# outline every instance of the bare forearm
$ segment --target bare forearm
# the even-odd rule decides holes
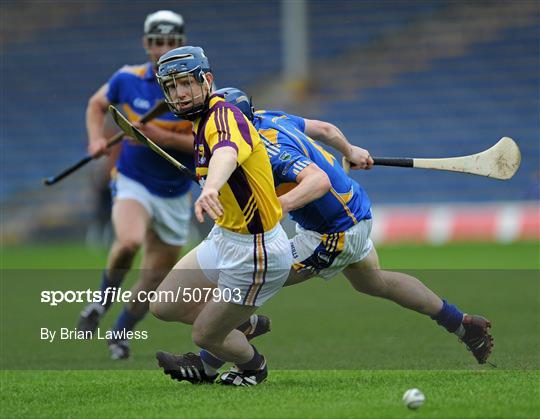
[[[329,135],[326,137],[321,137],[320,141],[331,147],[336,150],[337,150],[346,157],[350,154],[351,150],[351,146],[344,135],[339,128],[333,126],[333,129],[330,129]]]
[[[318,168],[311,167],[315,165],[310,165],[301,172],[297,178],[298,186],[297,186],[287,193],[279,197],[280,202],[284,212],[289,212],[302,207],[326,194],[331,189],[331,184],[327,175]]]
[[[221,147],[214,152],[209,162],[208,173],[205,183],[205,188],[211,188],[219,191],[228,180],[231,175],[237,167],[237,152],[231,147]]]
[[[321,193],[314,188],[317,186],[317,182],[313,181],[307,181],[294,188],[286,194],[282,195],[279,199],[285,212],[289,212],[303,207],[309,203],[321,197],[325,193]]]
[[[315,140],[323,143],[342,153],[346,158],[351,154],[351,145],[339,128],[332,124],[326,122],[314,120],[306,120],[306,134]]]
[[[356,169],[371,169],[374,163],[368,151],[360,147],[351,145],[345,136],[338,127],[326,122],[315,120],[311,120],[305,119],[305,133],[312,138],[325,144],[341,152],[346,159],[351,163],[351,168]]]
[[[92,98],[89,102],[87,107],[86,114],[86,125],[89,142],[91,142],[103,137],[103,130],[105,118],[105,114],[106,110],[104,110],[102,105],[99,101]]]
[[[107,141],[105,137],[104,128],[105,117],[109,103],[106,94],[108,86],[104,85],[89,99],[86,111],[86,123],[88,139],[88,153],[94,157],[98,157],[107,153]]]

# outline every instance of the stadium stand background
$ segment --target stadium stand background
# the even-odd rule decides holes
[[[233,85],[249,91],[258,107],[279,108],[310,117],[329,120],[340,126],[352,142],[370,149],[373,155],[429,157],[471,154],[487,148],[505,134],[517,139],[523,154],[522,168],[513,179],[504,183],[473,176],[389,168],[353,173],[377,204],[477,203],[531,200],[538,203],[540,110],[539,99],[540,76],[539,53],[540,5],[535,1],[470,2],[432,1],[360,2],[340,1],[307,1],[311,74],[302,94],[291,95],[281,76],[280,1],[255,2],[227,1],[124,1],[60,2],[4,1],[1,5],[1,97],[0,105],[2,237],[5,242],[55,237],[63,239],[81,237],[92,216],[88,167],[47,190],[40,181],[82,157],[86,148],[84,113],[88,97],[121,65],[144,62],[145,56],[140,44],[144,15],[161,8],[170,8],[185,16],[189,42],[205,47],[220,86]]]

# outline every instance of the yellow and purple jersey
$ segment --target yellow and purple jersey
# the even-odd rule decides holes
[[[242,234],[257,234],[269,231],[276,226],[282,215],[281,207],[276,195],[270,162],[264,145],[255,129],[239,109],[228,103],[222,98],[218,96],[211,96],[209,104],[209,109],[202,117],[194,120],[195,140],[195,155],[196,173],[200,178],[205,179],[208,172],[208,165],[214,151],[221,147],[232,147],[237,151],[238,155],[237,167],[220,191],[220,201],[224,209],[224,214],[215,223],[228,230]]]
[[[363,188],[356,182],[349,178],[335,158],[315,141],[304,134],[305,122],[303,118],[278,111],[256,111],[253,123],[264,142],[271,162],[276,190],[278,195],[288,192],[297,185],[296,180],[299,173],[311,163],[315,164],[328,175],[331,183],[330,191],[318,199],[301,208],[290,212],[290,217],[303,228],[323,234],[336,233],[346,231],[363,219],[371,219],[371,202]]]
[[[184,176],[172,165],[146,146],[133,142],[123,141],[122,148],[117,164],[117,170],[126,176],[142,184],[153,194],[164,197],[173,197],[183,195],[191,189],[191,180]],[[112,103],[121,105],[123,112],[131,122],[137,121],[160,100],[165,99],[155,76],[152,64],[147,63],[142,65],[130,66],[124,66],[109,79],[108,84],[107,99]],[[147,123],[175,132],[192,133],[192,124],[188,121],[180,120],[171,113],[166,113]],[[186,166],[192,169],[193,164],[192,156],[174,149],[165,148],[165,150]]]

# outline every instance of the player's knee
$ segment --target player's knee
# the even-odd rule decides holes
[[[164,321],[173,322],[178,322],[186,324],[193,324],[195,314],[191,311],[182,310],[176,305],[172,303],[168,302],[151,302],[149,306],[149,311],[157,318]]]
[[[118,240],[119,247],[121,252],[124,254],[129,255],[133,255],[138,251],[142,244],[142,241],[136,238],[132,237],[125,237],[127,238],[122,238]]]
[[[362,291],[363,292],[369,295],[376,297],[380,297],[385,298],[388,294],[388,289],[386,284],[382,281],[375,281],[367,284]]]
[[[153,301],[154,302],[150,302],[149,306],[149,310],[152,314],[152,315],[161,320],[166,321],[172,321],[171,311],[170,310],[165,303]]]
[[[383,297],[387,295],[388,291],[388,285],[381,274],[381,271],[377,270],[368,270],[363,272],[353,278],[349,278],[350,283],[357,291],[373,296],[379,297]]]
[[[145,269],[145,271],[143,272],[138,284],[143,291],[149,292],[157,290],[159,286],[163,281],[165,275],[159,272],[152,269]]]
[[[209,344],[209,340],[208,338],[203,331],[193,328],[192,333],[192,341],[193,341],[195,345],[203,349],[208,349]]]
[[[214,347],[219,347],[219,343],[208,333],[201,328],[194,327],[192,331],[192,339],[195,345],[203,349],[211,351]]]
[[[144,317],[149,310],[149,304],[148,302],[144,302],[138,300],[127,302],[125,306],[130,313],[135,316],[140,318]]]

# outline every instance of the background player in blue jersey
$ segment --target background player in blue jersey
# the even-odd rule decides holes
[[[118,287],[129,269],[139,248],[143,246],[144,251],[139,279],[131,290],[135,297],[139,291],[154,290],[177,261],[181,248],[186,242],[191,213],[190,179],[181,176],[176,168],[149,149],[129,139],[125,139],[116,166],[112,188],[114,199],[112,214],[115,238],[109,253],[107,266],[103,273],[101,288],[103,292],[109,287]],[[184,44],[185,39],[183,18],[179,14],[166,10],[161,10],[147,16],[144,25],[143,46],[149,57],[149,61],[141,65],[122,67],[90,98],[86,113],[86,121],[89,141],[88,150],[91,155],[98,156],[108,152],[103,127],[109,104],[119,104],[131,122],[136,122],[145,113],[164,97],[155,76],[157,61],[161,55]],[[168,113],[146,124],[134,123],[138,128],[188,167],[193,168],[192,154],[193,144],[192,126],[190,122],[181,120]],[[125,336],[148,311],[148,302],[134,301],[126,305],[113,328],[119,337],[108,342],[112,359],[124,359],[129,357],[129,346]],[[81,312],[78,325],[79,330],[94,331],[110,304],[92,303]]]
[[[244,92],[233,88],[219,89],[215,94],[224,96],[226,100],[240,108],[257,129],[266,146],[271,161],[275,184],[284,213],[288,212],[296,224],[297,235],[290,241],[294,260],[293,271],[286,285],[292,285],[317,275],[329,280],[341,271],[357,291],[391,300],[407,308],[429,316],[441,325],[458,336],[481,364],[485,363],[491,352],[493,340],[489,333],[490,321],[479,316],[464,314],[453,305],[443,300],[416,278],[404,273],[387,271],[380,269],[377,253],[370,238],[372,222],[371,203],[366,193],[358,183],[348,177],[334,157],[312,139],[318,140],[340,151],[350,162],[353,169],[371,169],[373,161],[366,149],[351,145],[341,131],[332,124],[321,121],[306,119],[278,111],[254,111],[249,98]]]

